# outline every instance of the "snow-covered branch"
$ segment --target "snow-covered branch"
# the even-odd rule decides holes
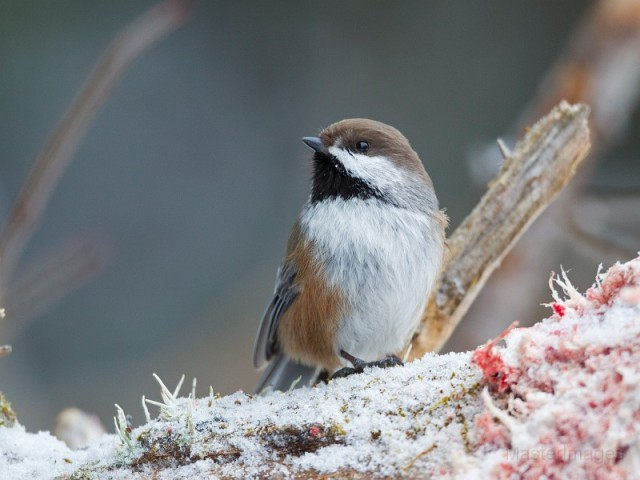
[[[640,460],[640,314],[640,257],[625,264],[617,264],[596,279],[596,284],[583,295],[574,290],[565,274],[554,279],[550,317],[529,328],[509,328],[503,335],[472,352],[442,355],[430,354],[404,366],[386,370],[376,369],[315,387],[254,397],[241,392],[226,397],[180,398],[163,386],[162,415],[142,426],[131,429],[123,412],[118,413],[120,435],[105,435],[85,449],[73,451],[47,433],[27,434],[21,426],[0,429],[0,471],[8,478],[138,478],[201,478],[207,475],[224,478],[431,478],[483,479],[488,478],[594,478],[606,473],[608,478],[625,478],[637,472]]]

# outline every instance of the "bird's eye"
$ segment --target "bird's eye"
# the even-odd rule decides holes
[[[369,143],[365,141],[360,141],[356,143],[356,150],[360,153],[366,153],[369,149]]]

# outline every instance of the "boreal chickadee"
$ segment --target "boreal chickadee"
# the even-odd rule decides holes
[[[367,365],[389,366],[402,363],[395,355],[406,347],[417,327],[441,263],[447,218],[440,210],[432,182],[420,159],[407,140],[397,129],[379,122],[365,119],[347,119],[333,124],[321,131],[318,137],[305,137],[302,141],[314,150],[311,193],[292,229],[283,261],[277,273],[274,293],[261,321],[254,349],[254,366],[266,369],[257,387],[257,392],[267,388],[286,390],[299,378],[297,385],[310,385],[324,372],[340,376],[361,371]]]

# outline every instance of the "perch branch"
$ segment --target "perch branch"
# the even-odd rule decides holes
[[[477,206],[456,230],[448,241],[449,253],[423,316],[421,328],[412,345],[411,358],[418,358],[428,351],[438,351],[448,339],[491,274],[521,235],[533,221],[551,202],[569,181],[588,151],[590,145],[587,121],[589,109],[586,105],[572,105],[562,102],[531,128],[506,159],[497,177],[490,183],[489,188]]]
[[[541,301],[549,295],[543,281],[558,264],[560,252],[569,249],[581,255],[590,253],[598,258],[588,259],[588,265],[595,261],[611,261],[631,256],[621,253],[620,248],[606,249],[608,241],[598,238],[576,237],[569,227],[579,221],[578,209],[584,209],[583,191],[593,182],[602,185],[602,177],[595,176],[597,163],[604,161],[604,153],[610,151],[627,136],[640,95],[640,3],[636,0],[596,0],[571,35],[566,45],[539,86],[538,92],[503,135],[508,139],[515,138],[525,125],[530,125],[563,99],[571,103],[584,103],[590,106],[589,122],[592,146],[589,154],[576,177],[553,204],[527,232],[503,261],[502,266],[491,277],[467,314],[465,324],[474,327],[458,329],[448,345],[453,349],[469,349],[496,334],[517,318],[525,326],[539,318],[541,312],[538,302],[521,302],[523,295]],[[499,165],[499,155],[494,148],[493,160],[478,151],[469,159],[478,184],[483,184],[497,172]],[[593,226],[599,223],[598,235],[612,230],[605,225],[604,218],[619,217],[619,208],[612,204],[609,208],[610,214],[599,219],[590,214],[588,230],[594,232]]]
[[[47,203],[55,187],[73,155],[96,115],[129,64],[147,48],[184,22],[191,2],[184,0],[165,0],[135,20],[116,37],[99,60],[69,109],[55,128],[38,157],[22,189],[0,237],[0,293],[6,294],[6,286],[13,274],[16,265],[31,235],[39,223]]]

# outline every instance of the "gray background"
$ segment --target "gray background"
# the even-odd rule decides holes
[[[211,386],[222,394],[251,388],[257,376],[250,363],[255,332],[291,225],[308,193],[309,153],[299,139],[343,117],[371,117],[396,126],[413,142],[433,180],[454,227],[476,202],[483,189],[472,184],[466,164],[470,152],[505,132],[536,92],[538,84],[591,1],[331,1],[199,2],[190,21],[133,63],[87,135],[48,206],[43,222],[29,246],[23,265],[77,236],[97,239],[108,253],[106,265],[95,279],[30,321],[11,315],[0,332],[0,341],[13,343],[14,353],[0,361],[0,387],[13,402],[22,423],[31,429],[51,429],[56,412],[71,405],[99,414],[110,427],[116,401],[141,422],[140,396],[160,397],[151,372],[156,372],[172,387],[182,373],[198,378],[200,396]],[[5,216],[43,142],[113,34],[153,2],[141,1],[88,2],[84,0],[46,1],[3,0],[0,7],[0,213]],[[598,261],[587,266],[594,273]]]

